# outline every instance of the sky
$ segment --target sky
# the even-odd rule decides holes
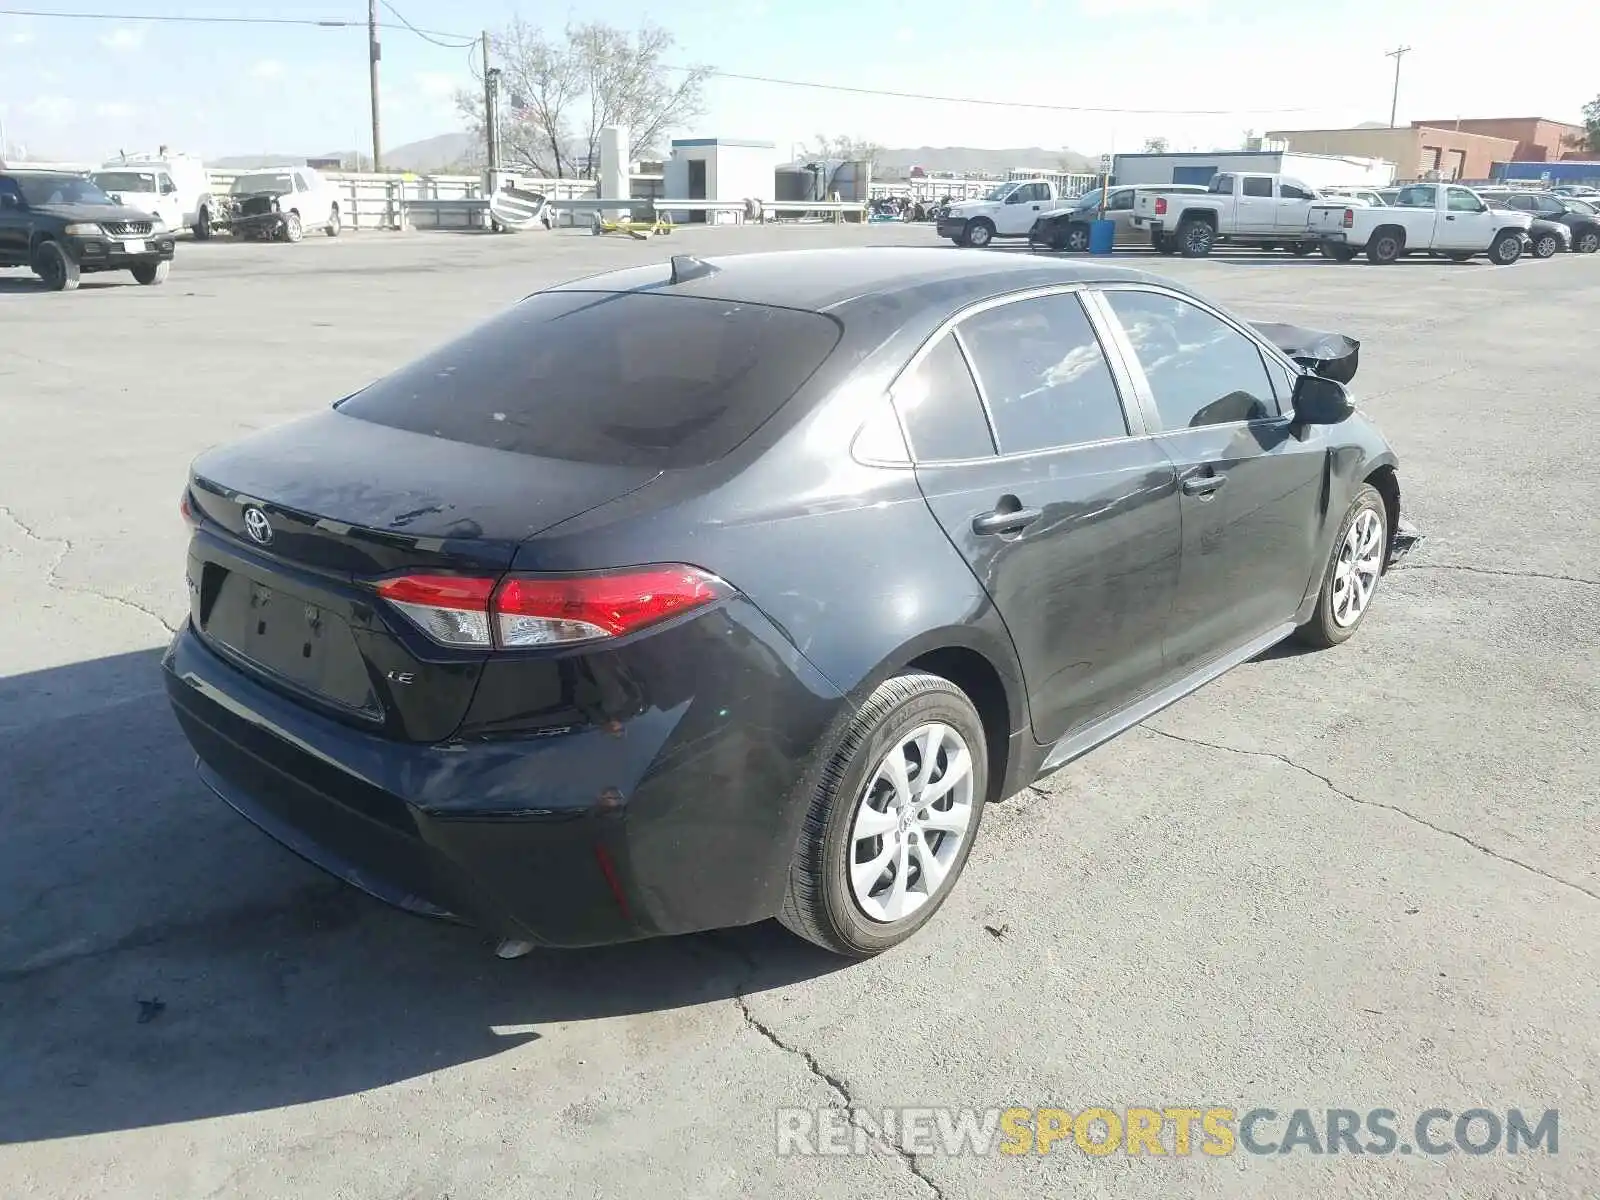
[[[1432,0],[1138,0],[875,0],[703,0],[623,6],[574,0],[566,8],[530,4],[522,15],[551,27],[595,18],[626,26],[649,20],[675,33],[675,64],[704,64],[736,74],[1001,102],[994,104],[899,99],[721,78],[707,84],[707,114],[678,135],[766,139],[786,148],[822,135],[859,137],[887,146],[1043,147],[1092,154],[1140,149],[1146,137],[1164,137],[1174,150],[1237,146],[1247,132],[1388,121],[1394,65],[1384,52],[1405,43],[1398,120],[1537,115],[1571,121],[1600,88],[1589,39],[1555,37],[1522,47],[1485,33],[1482,21],[1444,18]],[[128,19],[86,20],[0,15],[0,114],[11,149],[73,161],[164,144],[208,157],[258,153],[311,154],[371,146],[364,28],[166,24]],[[439,46],[397,26],[382,31],[381,106],[384,145],[391,147],[463,127],[452,98],[459,87],[476,87],[467,49]],[[365,21],[362,0],[288,0],[271,6],[219,3],[178,6],[158,0],[0,0],[0,9],[282,17]],[[412,25],[470,36],[503,25],[519,8],[505,0],[392,0]],[[1122,112],[1056,111],[1032,105]]]

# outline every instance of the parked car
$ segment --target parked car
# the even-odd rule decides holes
[[[225,218],[226,201],[213,193],[209,176],[200,159],[163,150],[155,154],[122,155],[105,163],[91,175],[102,189],[129,206],[160,216],[174,233],[188,227],[198,241],[208,239]]]
[[[1307,233],[1307,213],[1318,197],[1316,190],[1298,180],[1271,174],[1221,173],[1213,177],[1203,196],[1169,190],[1140,193],[1135,199],[1134,226],[1147,234],[1158,252],[1177,253],[1190,257],[1209,255],[1217,244],[1249,245],[1267,248],[1287,247],[1299,256],[1316,250],[1318,241]]]
[[[338,237],[343,226],[339,192],[318,171],[308,167],[293,167],[246,174],[235,178],[230,189],[233,206],[230,222],[234,236],[298,242],[306,229],[322,228],[329,237]]]
[[[1318,189],[1322,199],[1341,199],[1349,202],[1353,201],[1380,207],[1389,203],[1379,190],[1359,187],[1334,186]]]
[[[174,255],[173,235],[158,217],[116,203],[86,176],[58,171],[0,170],[0,267],[25,267],[31,269],[51,291],[73,290],[78,286],[82,274],[127,270],[142,285],[160,284],[167,278]]]
[[[1028,236],[1030,245],[1045,245],[1055,250],[1086,251],[1089,247],[1090,223],[1102,215],[1101,204],[1104,196],[1103,216],[1115,223],[1114,245],[1148,245],[1148,236],[1135,229],[1132,221],[1136,194],[1143,191],[1186,192],[1204,194],[1204,186],[1162,184],[1114,186],[1107,191],[1097,187],[1064,207],[1043,213],[1035,222]]]
[[[1061,208],[1069,198],[1050,180],[1016,180],[996,186],[983,199],[952,203],[936,223],[937,236],[949,239],[959,246],[986,247],[996,238],[1026,238],[1040,215]]]
[[[1571,250],[1573,242],[1573,231],[1563,222],[1532,212],[1528,235],[1528,250],[1536,257],[1542,259],[1550,258],[1559,252]],[[1526,208],[1514,204],[1511,198],[1488,194],[1481,194],[1481,198],[1495,212],[1529,212]]]
[[[1321,203],[1312,207],[1309,219],[1311,231],[1321,238],[1323,254],[1338,261],[1349,261],[1364,249],[1372,263],[1391,264],[1407,253],[1437,251],[1456,261],[1465,261],[1481,253],[1500,266],[1516,262],[1522,252],[1531,218],[1525,213],[1492,210],[1479,196],[1465,186],[1428,183],[1402,187],[1394,205],[1382,208]]]
[[[209,787],[311,861],[413,911],[467,917],[496,933],[508,957],[534,944],[582,945],[778,919],[802,936],[845,955],[868,956],[903,941],[932,917],[959,878],[988,803],[1010,795],[1287,637],[1329,647],[1356,633],[1402,537],[1396,455],[1335,379],[1303,370],[1262,332],[1184,288],[1138,272],[1033,256],[956,256],[931,248],[859,248],[675,259],[554,286],[325,410],[200,456],[184,488],[191,611],[163,659],[166,688]],[[1319,364],[1316,333],[1277,335]],[[1355,343],[1339,338],[1330,356],[1347,376]]]
[[[1515,192],[1502,194],[1503,202],[1512,209],[1529,213],[1536,219],[1559,222],[1570,231],[1569,248],[1581,253],[1593,253],[1600,249],[1600,214],[1593,203],[1553,193]]]

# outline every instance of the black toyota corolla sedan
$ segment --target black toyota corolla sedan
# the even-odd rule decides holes
[[[1102,265],[888,247],[687,259],[585,279],[536,294],[472,332],[316,414],[200,456],[187,483],[189,618],[163,660],[168,691],[207,784],[248,818],[314,863],[405,909],[477,922],[509,947],[592,944],[778,919],[797,933],[847,956],[893,947],[930,919],[958,881],[985,809],[1289,636],[1327,647],[1354,634],[1402,540],[1396,455],[1346,396],[1356,343],[1242,321],[1172,282]]]

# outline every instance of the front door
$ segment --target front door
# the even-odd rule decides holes
[[[691,159],[688,163],[688,200],[707,200],[707,168],[705,159]],[[691,223],[704,223],[707,215],[703,209],[691,210],[690,217]]]
[[[1437,221],[1435,245],[1439,248],[1480,251],[1487,248],[1492,240],[1494,219],[1493,214],[1473,192],[1463,187],[1451,186],[1446,188],[1445,206]]]
[[[1310,188],[1291,180],[1280,180],[1278,187],[1278,197],[1275,210],[1277,231],[1281,234],[1302,235],[1306,233],[1310,207],[1316,198],[1315,193]]]
[[[0,178],[0,265],[26,265],[31,226],[23,197],[16,183],[12,179]]]
[[[896,402],[908,420],[920,485],[934,515],[979,578],[1010,632],[1024,673],[1036,740],[1046,745],[1152,691],[1163,672],[1162,641],[1182,555],[1176,470],[1152,439],[1129,435],[1143,430],[1135,402],[1126,407],[1093,326],[1074,291],[1006,302],[980,310],[959,325],[941,378],[956,376],[965,403],[987,413],[996,451],[961,461],[927,461],[918,447],[918,417],[906,407],[928,388],[896,389]],[[960,375],[969,362],[978,386]]]
[[[996,233],[1006,236],[1024,236],[1030,231],[1034,223],[1045,209],[1049,191],[1048,185],[1043,183],[1032,183],[1022,185],[1012,191],[996,215]]]
[[[1318,534],[1327,442],[1318,430],[1290,433],[1289,392],[1293,375],[1277,358],[1265,355],[1254,340],[1215,313],[1171,293],[1136,287],[1104,290],[1104,300],[1124,331],[1139,369],[1139,388],[1147,404],[1146,419],[1161,429],[1155,439],[1177,469],[1182,511],[1183,564],[1165,642],[1166,668],[1174,679],[1291,621],[1325,552]]]

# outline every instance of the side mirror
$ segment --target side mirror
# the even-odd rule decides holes
[[[0,209],[9,210],[20,208],[20,203],[15,195],[8,193],[0,193]]]
[[[1306,374],[1296,380],[1292,394],[1292,403],[1295,423],[1304,426],[1338,424],[1353,414],[1356,408],[1343,384],[1318,375]]]

